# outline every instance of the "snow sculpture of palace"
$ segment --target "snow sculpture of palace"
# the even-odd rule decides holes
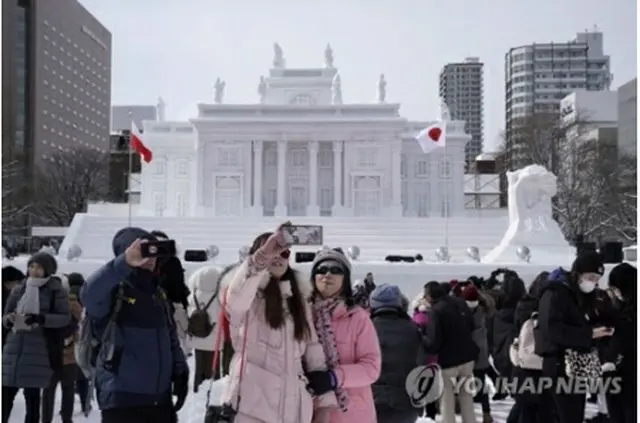
[[[361,216],[400,217],[453,216],[464,213],[464,146],[470,138],[464,131],[464,121],[446,121],[447,148],[423,155],[413,136],[433,122],[410,122],[399,114],[400,105],[386,102],[386,80],[382,98],[379,91],[376,104],[346,104],[342,102],[342,86],[330,46],[325,52],[325,65],[317,68],[287,68],[282,49],[275,44],[273,66],[267,77],[260,77],[255,105],[224,104],[224,82],[218,79],[213,104],[198,104],[198,116],[186,122],[144,122],[144,142],[153,152],[153,161],[141,167],[141,202],[137,210],[138,216],[191,217],[248,216]]]

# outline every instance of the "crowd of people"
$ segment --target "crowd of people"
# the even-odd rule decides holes
[[[247,260],[221,269],[204,265],[186,280],[178,257],[149,257],[142,253],[144,243],[170,239],[164,232],[125,227],[112,238],[114,258],[90,275],[59,275],[54,256],[38,252],[29,259],[26,274],[13,267],[3,267],[2,400],[3,423],[8,423],[17,393],[22,390],[26,408],[25,423],[53,422],[56,388],[60,384],[62,423],[71,423],[76,394],[85,415],[92,413],[92,402],[97,403],[103,423],[173,423],[190,395],[223,378],[225,389],[220,401],[212,400],[202,412],[205,423],[225,422],[246,423],[409,423],[424,417],[454,423],[458,414],[464,423],[476,423],[475,403],[482,409],[481,423],[493,423],[491,403],[510,396],[514,401],[507,423],[578,423],[584,421],[586,401],[597,400],[600,412],[592,422],[629,423],[636,420],[636,268],[624,262],[610,270],[606,290],[597,286],[605,272],[600,254],[590,251],[579,253],[570,269],[549,269],[527,285],[515,271],[499,268],[486,278],[471,276],[464,281],[429,281],[412,301],[395,284],[377,284],[370,273],[360,282],[353,279],[351,263],[341,249],[324,249],[314,257],[309,280],[290,265],[290,251],[281,228],[255,237]],[[408,391],[407,378],[420,365],[439,369],[441,394],[433,401],[416,403]],[[581,379],[599,382],[591,390],[562,389]]]

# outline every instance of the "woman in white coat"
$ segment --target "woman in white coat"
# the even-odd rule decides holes
[[[190,345],[194,350],[195,359],[194,392],[197,392],[200,385],[203,381],[213,377],[216,379],[220,376],[218,370],[214,377],[212,367],[217,331],[219,327],[218,320],[221,306],[220,299],[221,288],[219,283],[221,274],[219,270],[213,267],[203,267],[196,270],[189,279],[188,283],[191,293],[188,299],[188,315],[193,322],[194,312],[201,311],[205,311],[208,317],[209,322],[214,328],[204,337],[191,333],[191,340]]]

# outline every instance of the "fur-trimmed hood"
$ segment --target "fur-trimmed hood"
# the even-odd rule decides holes
[[[240,276],[239,272],[245,272],[246,266],[241,266],[242,263],[237,263],[226,268],[222,271],[220,281],[220,290],[225,289],[236,276]],[[299,271],[291,268],[294,275],[295,281],[290,281],[290,283],[296,283],[301,293],[303,299],[309,299],[313,290],[311,283],[303,277],[304,275]],[[265,269],[260,276],[261,280],[259,286],[261,290],[265,288],[269,282],[270,278],[269,274]]]
[[[429,309],[429,305],[427,302],[424,298],[423,294],[418,294],[412,301],[410,305],[410,310],[414,311],[425,312]]]

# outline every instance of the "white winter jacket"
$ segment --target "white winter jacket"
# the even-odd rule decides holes
[[[217,268],[211,267],[202,267],[195,271],[188,280],[188,286],[191,292],[188,301],[187,315],[190,316],[196,309],[196,298],[201,309],[203,309],[213,296],[217,295],[207,310],[210,321],[215,327],[206,339],[192,336],[190,339],[190,345],[193,349],[207,351],[213,351],[215,346],[217,331],[220,327],[217,323],[219,316],[221,306],[220,299],[220,291],[217,287],[220,277],[220,272]]]

